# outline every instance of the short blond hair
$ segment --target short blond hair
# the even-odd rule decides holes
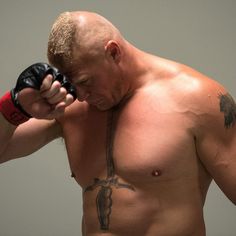
[[[85,64],[93,62],[99,58],[101,58],[104,53],[104,46],[109,40],[114,39],[122,38],[119,31],[113,24],[103,17],[95,13],[91,12],[83,12],[79,11],[75,12],[65,12],[59,15],[52,27],[48,43],[48,57],[49,63],[60,69],[63,73],[73,68],[73,65],[76,64],[76,66]]]
[[[61,14],[60,14],[53,25],[49,36],[47,56],[48,56],[49,63],[57,67],[62,67],[62,64],[70,64],[73,58],[72,59],[73,47],[73,43],[75,42],[76,26],[74,21],[73,20],[70,12],[65,12]]]

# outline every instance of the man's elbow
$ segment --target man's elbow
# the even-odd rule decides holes
[[[234,194],[227,195],[228,199],[236,206],[236,193],[232,193]]]
[[[0,164],[4,163],[11,160],[12,159],[14,158],[10,158],[7,154],[6,156],[4,151],[3,153],[0,154]]]
[[[0,164],[1,164],[7,161],[6,158],[3,158],[5,157],[0,155]]]
[[[236,206],[236,195],[234,198],[230,199],[232,203]]]

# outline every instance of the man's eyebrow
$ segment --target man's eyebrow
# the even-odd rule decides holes
[[[67,79],[71,82],[72,82],[73,78],[74,76],[75,78],[75,73],[74,73],[70,71],[71,72],[64,72],[63,75],[65,75]]]
[[[78,84],[81,83],[82,83],[88,80],[89,79],[88,76],[84,75],[80,75],[82,76],[75,77],[74,80],[72,77],[72,80],[73,82]]]

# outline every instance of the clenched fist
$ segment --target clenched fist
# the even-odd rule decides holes
[[[42,119],[52,119],[57,117],[63,114],[65,108],[71,104],[76,98],[76,91],[72,84],[67,80],[65,76],[60,73],[57,69],[45,63],[37,63],[32,65],[23,71],[18,78],[15,88],[13,89],[0,99],[0,110],[7,120],[11,123],[15,125],[19,125],[27,120],[31,117]]]

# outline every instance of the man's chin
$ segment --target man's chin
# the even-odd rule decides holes
[[[98,104],[94,104],[88,103],[90,106],[95,108],[100,111],[106,111],[112,108],[112,106],[108,106],[108,104],[102,104],[104,103]]]
[[[112,103],[101,102],[99,103],[88,103],[89,105],[96,108],[97,110],[102,111],[106,111],[111,109],[117,105],[117,104],[110,102]]]
[[[112,106],[103,105],[100,104],[95,106],[98,110],[102,111],[106,111],[112,108]]]

